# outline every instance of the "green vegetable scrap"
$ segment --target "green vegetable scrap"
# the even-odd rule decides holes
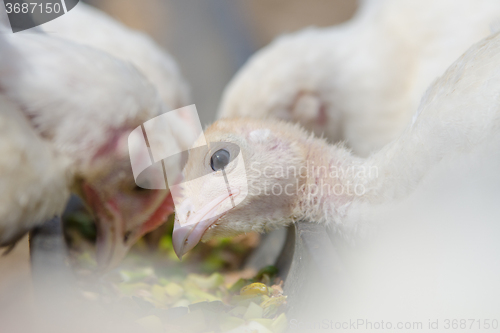
[[[120,271],[120,275],[124,282],[131,283],[140,281],[148,277],[150,277],[154,276],[154,270],[151,268],[142,268],[144,269],[132,270],[124,270]]]
[[[240,290],[240,295],[268,295],[269,291],[267,286],[265,284],[261,283],[253,283],[244,287]]]
[[[278,297],[273,297],[263,301],[260,305],[264,310],[264,314],[267,318],[268,317],[275,315],[278,311],[280,307],[286,303],[287,296],[276,296]]]
[[[267,267],[260,271],[253,279],[240,279],[231,286],[225,284],[225,276],[219,273],[214,273],[210,275],[188,274],[184,276],[159,276],[159,272],[151,267],[121,270],[110,277],[111,290],[115,293],[122,306],[134,308],[141,317],[131,318],[135,325],[141,326],[145,332],[157,333],[164,332],[200,333],[205,332],[247,332],[282,333],[286,330],[287,322],[284,312],[287,297],[283,295],[282,283],[275,277],[277,272],[275,268]],[[92,297],[94,302],[104,301],[105,297]],[[277,284],[264,283],[272,278]]]
[[[199,288],[204,289],[215,289],[221,286],[224,282],[224,278],[221,274],[217,273],[214,273],[208,277],[200,276],[202,275],[192,274],[188,275],[188,281],[190,281],[197,285]]]
[[[256,304],[252,302],[251,302],[248,307],[243,317],[246,320],[257,319],[261,319],[263,316],[264,311],[263,308]]]

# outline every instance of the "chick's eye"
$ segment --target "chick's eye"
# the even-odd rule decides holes
[[[220,149],[213,154],[210,161],[212,170],[217,171],[224,169],[229,163],[230,161],[230,154],[227,150],[223,149]]]

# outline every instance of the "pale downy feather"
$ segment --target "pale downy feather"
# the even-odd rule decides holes
[[[41,34],[24,34],[4,34],[1,38],[2,47],[0,73],[0,86],[14,101],[18,102],[38,133],[52,142],[59,151],[72,156],[75,162],[87,161],[93,157],[97,150],[107,143],[113,133],[121,128],[134,128],[143,122],[165,111],[154,87],[131,65],[118,60],[100,51],[62,39]]]
[[[53,36],[64,38],[107,52],[117,58],[131,63],[145,75],[156,87],[164,103],[171,109],[176,109],[189,104],[189,89],[174,60],[166,51],[162,49],[148,36],[123,25],[104,13],[93,7],[80,2],[75,8],[65,15],[42,25],[41,28],[47,33]]]
[[[331,142],[346,140],[346,144],[356,155],[365,156],[379,149],[401,133],[417,109],[421,96],[432,81],[443,73],[447,67],[474,43],[489,35],[492,24],[500,19],[500,2],[493,0],[452,0],[432,1],[382,0],[378,1],[363,1],[358,12],[352,20],[345,24],[325,29],[309,28],[294,34],[281,37],[252,57],[226,88],[219,112],[219,118],[241,116],[262,118],[271,117],[297,122],[318,135],[324,135]]]
[[[68,186],[71,175],[68,169],[69,161],[53,150],[50,144],[42,139],[35,133],[27,120],[16,106],[4,97],[0,95],[0,153],[1,157],[0,162],[0,196],[0,245],[6,245],[23,235],[37,224],[62,212],[69,196]]]

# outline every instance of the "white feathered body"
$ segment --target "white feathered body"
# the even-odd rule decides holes
[[[366,156],[371,152],[378,150],[401,133],[417,109],[421,97],[427,87],[456,59],[474,43],[489,35],[500,19],[500,2],[487,0],[480,1],[460,0],[429,1],[395,0],[371,1],[363,1],[356,16],[346,24],[326,29],[311,28],[280,38],[254,56],[235,77],[226,89],[219,113],[219,117],[232,117],[245,116],[262,118],[273,117],[297,122],[318,135],[324,135],[331,142],[342,140],[358,155]]]
[[[155,85],[164,103],[171,109],[176,109],[188,105],[189,101],[189,90],[187,84],[182,76],[178,67],[174,60],[166,51],[162,49],[148,36],[123,25],[97,9],[81,2],[76,7],[65,15],[55,20],[49,21],[40,27],[49,35],[67,39],[77,43],[89,46],[105,52],[117,58],[131,63],[148,78],[151,83]]]
[[[20,105],[33,126],[41,136],[51,141],[57,150],[70,156],[79,167],[83,167],[95,154],[101,148],[109,142],[115,132],[129,128],[132,129],[162,112],[162,104],[155,89],[142,74],[131,65],[118,60],[103,52],[51,36],[39,34],[14,34],[4,36],[4,49],[11,48],[11,54],[4,53],[0,79],[2,87],[10,97]]]
[[[69,183],[71,177],[68,160],[54,151],[49,143],[40,138],[35,132],[20,110],[11,102],[1,95],[0,100],[0,158],[0,245],[6,245],[23,235],[37,224],[62,212],[69,196]]]

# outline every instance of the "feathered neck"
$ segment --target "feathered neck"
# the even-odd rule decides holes
[[[298,188],[296,205],[293,216],[297,219],[303,219],[320,223],[341,223],[353,202],[371,200],[372,189],[377,187],[378,170],[377,166],[369,164],[367,160],[355,156],[346,148],[342,145],[329,145],[322,139],[309,137],[303,147],[304,161],[300,171],[301,182]]]

